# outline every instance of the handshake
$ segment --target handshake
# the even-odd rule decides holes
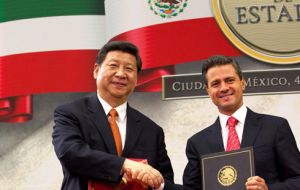
[[[141,184],[144,188],[151,187],[155,189],[159,188],[164,181],[164,180],[160,172],[149,165],[148,165],[146,160],[139,162],[128,159],[125,159],[125,161],[123,165],[123,170],[125,179],[128,181],[135,181]]]

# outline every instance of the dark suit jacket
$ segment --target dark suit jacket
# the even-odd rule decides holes
[[[173,183],[173,171],[166,149],[164,139],[164,134],[162,128],[144,115],[128,105],[127,110],[127,125],[125,146],[121,157],[118,158],[112,133],[106,116],[102,106],[95,93],[93,96],[86,97],[65,105],[59,106],[54,113],[54,121],[55,123],[52,136],[56,154],[61,163],[64,176],[62,187],[63,190],[86,190],[88,186],[88,179],[111,183],[118,183],[121,178],[120,173],[125,158],[146,158],[149,164],[161,172],[165,179],[165,190]]]
[[[279,117],[261,114],[256,113],[248,109],[242,138],[241,147],[246,147],[253,146],[254,150],[255,169],[256,175],[260,176],[265,179],[269,187],[269,190],[300,190],[300,156],[295,139],[293,135],[287,120]],[[186,153],[188,159],[188,163],[184,171],[183,182],[186,188],[201,190],[202,188],[201,175],[200,168],[201,168],[199,159],[201,155],[224,151],[220,123],[218,118],[215,123],[209,127],[191,137],[187,142]]]

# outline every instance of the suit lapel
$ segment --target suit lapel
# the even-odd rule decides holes
[[[260,116],[260,114],[258,114],[247,108],[248,109],[244,127],[243,135],[242,139],[241,148],[252,146],[253,146],[255,142],[261,128],[261,126],[258,120]],[[225,151],[223,144],[221,129],[219,118],[218,118],[215,123],[211,126],[211,136],[206,139],[210,142],[208,143],[213,145],[211,146],[216,148],[215,152],[224,151]]]
[[[254,112],[248,108],[247,115],[245,121],[244,129],[243,134],[241,146],[242,148],[244,147],[253,146],[257,136],[261,128],[260,124],[258,121],[258,117],[259,119],[260,115]]]
[[[123,151],[122,154],[124,156],[128,155],[134,148],[137,141],[141,132],[143,127],[141,124],[141,120],[137,115],[133,109],[128,105],[127,108],[127,118],[126,135],[125,146]]]
[[[93,94],[95,95],[91,96],[88,102],[88,108],[90,111],[90,118],[94,123],[95,124],[94,126],[99,133],[103,140],[104,140],[105,144],[107,147],[108,152],[113,154],[117,154],[117,153],[113,137],[108,121],[107,117],[101,104],[96,94]]]
[[[210,130],[211,130],[210,137],[207,138],[208,141],[212,148],[216,150],[212,150],[212,152],[220,152],[224,151],[223,141],[222,136],[221,127],[219,119],[219,117],[211,127]]]

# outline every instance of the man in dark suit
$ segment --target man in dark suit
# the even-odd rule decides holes
[[[61,163],[64,176],[62,187],[61,189],[68,190],[84,190],[88,189],[88,181],[92,180],[113,185],[117,185],[125,179],[134,181],[150,188],[159,189],[172,189],[173,179],[173,170],[165,146],[163,129],[143,114],[128,105],[127,101],[129,96],[133,91],[137,83],[137,74],[141,70],[142,64],[137,47],[130,43],[126,42],[109,42],[99,51],[93,74],[96,81],[97,91],[94,95],[71,102],[58,107],[54,113],[54,121],[55,123],[52,136],[56,154]],[[117,149],[112,130],[109,125],[108,116],[112,107],[116,110],[118,114],[116,121],[119,129],[118,132],[121,139],[122,152],[120,156],[117,155]],[[135,158],[146,159],[148,163],[134,161],[130,158]]]
[[[235,117],[238,122],[235,128],[238,139],[237,141],[241,148],[246,147],[253,146],[255,167],[256,176],[250,177],[245,183],[245,189],[250,190],[296,190],[300,189],[300,156],[294,136],[286,119],[274,116],[256,113],[246,107],[243,103],[243,94],[246,84],[239,66],[236,61],[228,57],[222,56],[213,56],[207,60],[202,69],[202,73],[208,94],[213,102],[217,107],[219,111],[219,117],[212,125],[189,138],[187,143],[186,152],[188,163],[185,169],[183,179],[183,183],[186,189],[202,189],[202,180],[200,169],[201,167],[199,159],[201,155],[225,151],[229,134],[229,130],[227,126],[227,119],[231,116]]]

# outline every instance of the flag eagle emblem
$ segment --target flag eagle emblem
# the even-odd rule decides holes
[[[179,14],[182,13],[187,6],[187,4],[188,0],[148,0],[148,4],[150,5],[150,10],[151,10],[157,15],[163,18],[170,18],[175,17]]]

